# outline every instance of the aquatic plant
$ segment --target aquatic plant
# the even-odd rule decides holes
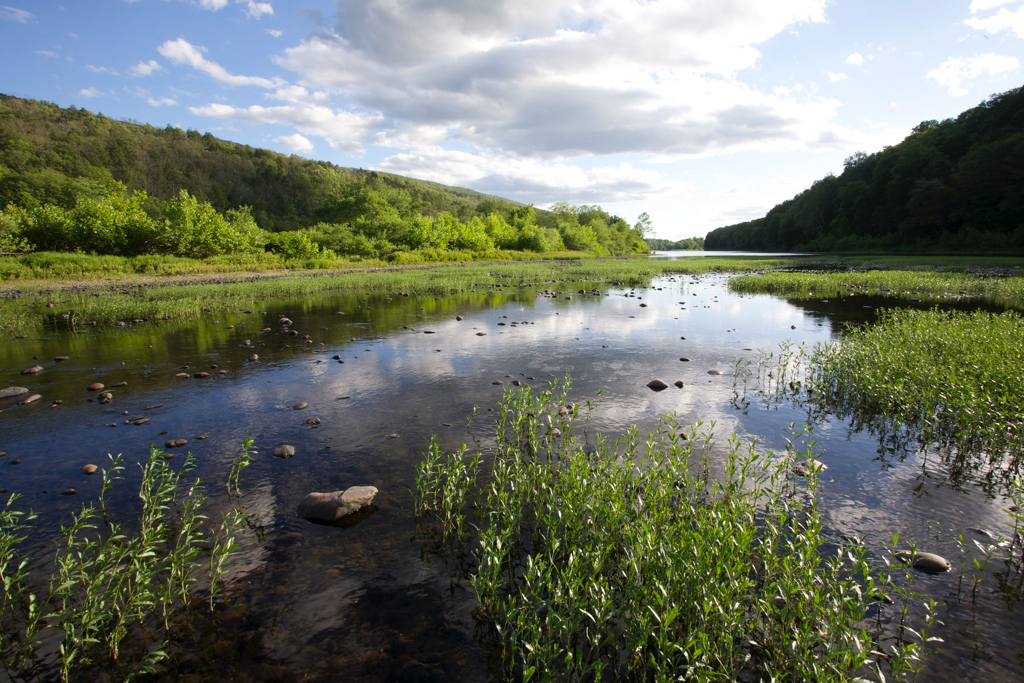
[[[568,379],[538,391],[527,386],[505,394],[498,411],[495,450],[485,467],[468,467],[464,449],[446,457],[433,444],[417,476],[417,509],[423,525],[433,520],[452,534],[464,528],[450,521],[454,509],[479,529],[464,540],[470,550],[478,619],[491,626],[507,679],[538,680],[847,680],[857,672],[906,671],[907,663],[924,652],[906,645],[914,639],[909,630],[897,634],[895,644],[882,643],[883,619],[874,635],[864,627],[873,596],[887,589],[882,576],[871,567],[862,543],[832,545],[825,536],[814,474],[797,484],[792,474],[795,464],[813,456],[813,439],[804,451],[793,444],[780,456],[763,453],[734,436],[719,459],[711,426],[693,425],[685,432],[668,416],[645,439],[632,427],[619,442],[574,431],[580,407],[570,402]],[[451,478],[468,480],[452,488]]]
[[[17,510],[18,495],[13,493],[0,515],[0,577],[4,580],[0,597],[0,663],[11,680],[59,676],[62,681],[80,680],[99,671],[127,680],[140,673],[153,672],[166,655],[166,643],[176,629],[188,624],[203,550],[209,551],[210,610],[223,579],[228,560],[238,550],[235,538],[245,520],[244,512],[233,504],[217,530],[210,532],[205,522],[205,497],[201,480],[186,481],[195,466],[190,454],[178,470],[173,470],[161,451],[152,447],[148,460],[141,465],[140,508],[137,519],[120,521],[106,503],[116,482],[124,477],[123,457],[111,455],[109,468],[104,470],[98,504],[85,505],[62,530],[49,580],[45,580],[17,550],[30,537],[34,515]],[[229,492],[239,496],[238,477],[251,458],[252,442],[247,439],[242,452],[234,461],[228,481]]]
[[[817,346],[812,356],[812,401],[821,409],[852,420],[855,427],[870,427],[883,436],[910,430],[904,435],[924,450],[932,444],[941,448],[952,482],[977,481],[989,490],[1021,474],[1024,439],[1020,422],[1020,407],[1024,398],[1024,378],[1011,369],[1024,365],[1024,320],[1014,312],[995,315],[985,312],[947,312],[936,310],[881,310],[877,325],[849,330],[840,343]]]

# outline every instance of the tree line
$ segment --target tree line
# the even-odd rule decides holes
[[[930,120],[920,123],[903,142],[869,155],[861,151],[847,158],[840,176],[829,174],[793,198],[774,207],[765,217],[712,230],[704,240],[708,250],[789,251],[914,250],[951,251],[1024,251],[1024,87],[994,96],[953,118],[942,121]]]
[[[219,140],[211,135],[113,120],[78,108],[0,95],[0,251],[74,251],[127,256],[161,254],[200,258],[218,255],[266,251],[297,259],[352,257],[396,260],[413,251],[430,259],[455,250],[483,254],[512,250],[542,253],[569,250],[611,255],[648,252],[643,236],[651,230],[646,213],[633,225],[597,206],[559,204],[550,212],[469,190],[378,172],[344,168]]]

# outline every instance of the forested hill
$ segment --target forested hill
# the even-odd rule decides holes
[[[118,121],[74,107],[63,108],[51,103],[0,95],[0,208],[11,204],[40,203],[72,208],[80,196],[98,197],[109,180],[122,181],[129,191],[143,190],[154,202],[170,200],[183,189],[220,212],[248,205],[261,228],[274,232],[348,220],[359,212],[367,189],[392,195],[408,193],[399,200],[413,204],[407,208],[431,217],[445,211],[465,221],[472,214],[515,208],[517,203],[471,191],[384,173],[344,168],[221,140],[208,133]]]
[[[712,230],[705,238],[705,250],[804,251],[899,250],[985,251],[1008,250],[1024,252],[1024,87],[995,96],[952,119],[923,121],[899,144],[872,154],[857,153],[846,160],[841,176],[828,175],[792,199],[775,206],[765,217]]]

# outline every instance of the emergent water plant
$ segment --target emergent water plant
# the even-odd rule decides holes
[[[919,631],[902,630],[894,643],[880,638],[892,618],[880,619],[875,634],[866,628],[868,612],[887,608],[871,599],[887,589],[860,542],[837,543],[827,539],[819,509],[814,472],[798,480],[793,473],[795,464],[813,456],[813,440],[804,437],[805,449],[792,445],[780,456],[764,453],[734,436],[723,451],[714,443],[713,428],[695,425],[684,431],[668,416],[644,440],[633,427],[618,442],[574,430],[580,407],[570,402],[568,378],[538,392],[529,386],[507,391],[499,407],[494,454],[482,460],[462,450],[445,456],[433,445],[417,477],[416,506],[424,524],[434,519],[449,540],[462,537],[471,558],[478,620],[489,625],[508,680],[628,680],[632,681],[721,680],[848,680],[852,676],[912,671],[907,662],[922,655],[921,647],[906,647]]]
[[[107,503],[114,484],[125,476],[122,456],[110,456],[110,467],[104,470],[98,503],[86,505],[63,527],[48,581],[18,550],[30,536],[35,515],[17,509],[18,494],[13,494],[0,514],[0,637],[0,662],[10,680],[60,679],[66,681],[111,677],[126,681],[144,672],[153,672],[167,655],[165,647],[173,632],[188,623],[205,552],[211,611],[229,559],[237,550],[236,537],[247,515],[233,502],[216,530],[206,524],[204,487],[198,478],[187,481],[195,466],[190,454],[178,470],[172,468],[159,449],[152,448],[146,462],[141,465],[140,508],[137,519],[120,520]],[[239,456],[234,460],[228,480],[228,494],[239,497],[238,477],[253,455],[252,440],[247,439]]]

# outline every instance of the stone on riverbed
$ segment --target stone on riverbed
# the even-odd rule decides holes
[[[20,373],[22,375],[34,375],[39,373],[43,371],[43,367],[39,365],[34,365],[34,366],[21,370]]]
[[[354,513],[371,504],[379,489],[373,486],[354,486],[342,491],[336,491],[327,493],[311,492],[298,504],[297,515],[305,519],[332,522]]]
[[[296,451],[294,446],[286,444],[283,444],[273,449],[272,454],[273,456],[281,458],[290,458],[294,456]]]
[[[0,389],[0,399],[16,397],[28,393],[28,388],[12,386],[4,389]]]
[[[938,574],[947,572],[951,570],[951,565],[949,561],[939,555],[934,553],[918,551],[901,550],[894,553],[897,558],[904,563],[909,564],[915,569],[930,574]]]
[[[819,473],[828,469],[826,465],[820,461],[815,459],[811,459],[798,462],[793,466],[793,471],[796,475],[805,477],[809,476],[812,472]]]
[[[647,383],[647,387],[655,391],[662,391],[670,386],[664,381],[660,379],[654,379]]]

